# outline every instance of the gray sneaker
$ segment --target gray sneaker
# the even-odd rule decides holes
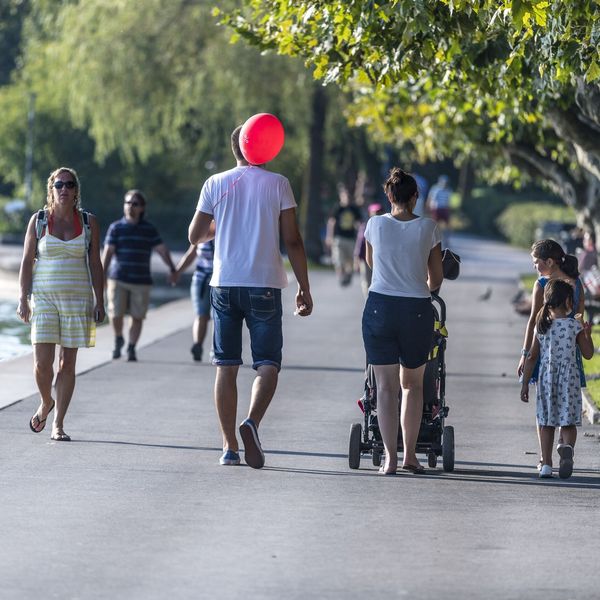
[[[567,444],[559,444],[557,447],[557,451],[560,457],[559,468],[559,476],[562,480],[571,477],[573,469],[573,447]]]
[[[259,469],[263,467],[265,462],[264,452],[262,450],[255,423],[250,419],[245,419],[238,428],[244,444],[244,457],[247,464],[252,468]]]

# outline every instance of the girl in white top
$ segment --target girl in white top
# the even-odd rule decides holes
[[[373,269],[373,277],[363,315],[362,328],[367,359],[374,369],[378,392],[378,421],[386,453],[385,463],[379,471],[384,474],[395,474],[397,469],[398,431],[398,396],[402,387],[401,421],[403,440],[403,469],[415,473],[425,472],[416,456],[416,446],[422,415],[424,369],[431,347],[434,319],[430,293],[440,287],[443,278],[440,233],[434,220],[414,215],[414,210],[418,197],[417,184],[413,177],[398,168],[393,168],[383,188],[392,206],[390,214],[371,217],[365,231],[367,264]]]

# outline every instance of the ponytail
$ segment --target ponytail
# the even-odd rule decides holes
[[[536,317],[536,329],[539,334],[546,334],[552,323],[552,318],[550,314],[550,308],[554,309],[562,307],[566,308],[568,300],[573,304],[574,291],[572,286],[566,281],[559,279],[553,279],[548,281],[544,288],[544,303],[542,307],[539,311]]]
[[[544,303],[542,307],[538,312],[535,323],[537,332],[541,334],[545,334],[551,326],[552,320],[549,312],[549,308],[548,303]]]
[[[562,263],[560,266],[561,270],[569,277],[573,279],[577,279],[580,275],[578,267],[578,262],[577,258],[573,255],[568,254],[564,254]]]

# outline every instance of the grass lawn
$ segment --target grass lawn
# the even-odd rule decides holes
[[[600,354],[597,349],[595,355],[589,360],[584,360],[584,368],[587,378],[587,390],[589,395],[596,405],[600,408],[600,379],[591,380],[589,377],[595,375],[600,376]],[[600,325],[595,325],[592,329],[592,334],[596,348],[600,347]]]

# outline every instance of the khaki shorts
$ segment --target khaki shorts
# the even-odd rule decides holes
[[[148,310],[150,295],[151,285],[127,283],[112,279],[108,279],[107,284],[108,308],[110,317],[121,317],[127,314],[136,319],[144,319]]]

